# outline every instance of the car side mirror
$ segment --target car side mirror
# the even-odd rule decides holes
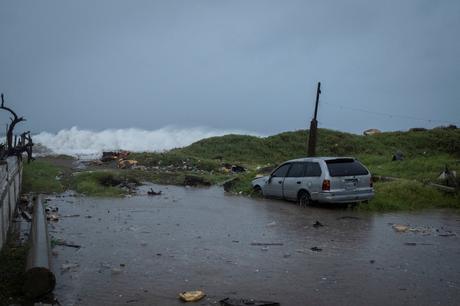
[[[268,183],[271,183],[273,177],[274,176],[270,175],[268,181]]]

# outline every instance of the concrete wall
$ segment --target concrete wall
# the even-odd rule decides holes
[[[6,161],[0,161],[0,250],[6,241],[8,230],[12,220],[17,201],[18,201],[20,193],[22,181],[22,163],[15,157],[8,157]]]

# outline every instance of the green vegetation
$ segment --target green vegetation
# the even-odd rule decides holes
[[[377,211],[400,210],[412,210],[426,208],[460,208],[460,197],[457,195],[447,195],[431,187],[424,186],[422,183],[416,181],[402,180],[398,180],[399,181],[385,182],[375,184],[376,194],[375,198],[368,203],[360,206],[361,210]]]
[[[27,253],[27,246],[19,246],[15,244],[17,234],[13,233],[9,233],[7,242],[3,247],[0,253],[0,306],[5,306],[15,304],[22,304],[24,300],[22,292],[22,286],[24,282],[25,269]]]
[[[64,191],[64,187],[62,183],[58,178],[63,172],[62,168],[53,164],[49,162],[40,160],[35,161],[28,163],[30,164],[25,163],[23,170],[23,181],[22,190],[24,193],[33,192],[41,192],[45,193],[50,192],[60,192]]]
[[[45,192],[57,192],[70,188],[87,195],[106,196],[121,196],[129,191],[125,188],[120,188],[120,182],[136,183],[143,181],[165,184],[183,185],[187,176],[195,176],[213,184],[221,183],[236,177],[229,188],[232,192],[252,195],[250,181],[265,168],[269,169],[286,160],[305,156],[308,130],[299,131],[287,132],[265,138],[240,135],[229,135],[204,139],[183,148],[174,149],[164,153],[132,153],[128,158],[137,160],[139,164],[147,168],[125,170],[113,168],[108,170],[107,165],[100,167],[93,167],[81,173],[70,174],[64,163],[55,163],[51,160],[39,160],[25,166],[24,175],[24,189],[28,191]],[[433,207],[460,207],[459,196],[449,195],[423,184],[430,182],[434,182],[446,165],[460,174],[460,129],[443,129],[439,128],[425,131],[389,132],[368,136],[363,136],[323,129],[319,130],[318,156],[354,156],[361,160],[371,171],[374,175],[396,177],[404,180],[396,182],[375,182],[377,194],[370,204],[362,205],[362,209],[375,210],[384,210],[411,209]],[[241,174],[232,174],[222,168],[225,163],[244,166],[249,171]],[[391,161],[393,153],[400,150],[405,156],[404,161]],[[57,180],[59,174],[62,178]]]
[[[123,179],[119,177],[112,171],[104,171],[92,172],[89,171],[85,172],[80,172],[74,173],[74,177],[72,178],[70,186],[76,191],[83,194],[87,195],[98,196],[121,196],[125,193],[122,189],[117,187],[123,180]]]
[[[455,155],[460,158],[460,129],[435,129],[422,132],[390,132],[378,134],[371,136],[362,136],[319,128],[318,156],[380,156],[387,160],[391,160],[391,156],[398,150],[402,151],[409,158],[421,156],[431,156],[439,154]],[[204,139],[187,147],[173,150],[166,154],[178,154],[194,158],[213,160],[221,159],[225,161],[238,162],[250,165],[256,164],[279,163],[286,160],[305,156],[308,136],[308,130],[292,131],[264,138],[251,136],[229,135]]]

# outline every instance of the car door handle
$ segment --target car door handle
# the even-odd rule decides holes
[[[295,183],[300,184],[301,184],[301,181],[298,181]]]
[[[282,181],[278,181],[279,184],[282,184]]]

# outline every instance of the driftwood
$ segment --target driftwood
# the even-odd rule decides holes
[[[429,186],[433,187],[446,192],[454,193],[456,192],[456,188],[442,185],[433,183],[428,183]]]
[[[14,135],[14,129],[18,123],[25,121],[27,120],[23,117],[19,117],[11,108],[5,106],[4,96],[5,95],[1,94],[1,103],[0,108],[10,113],[11,115],[10,119],[11,121],[7,128],[6,141],[6,145],[1,143],[0,148],[1,154],[0,158],[3,158],[7,156],[16,156],[20,159],[22,159],[22,153],[27,153],[28,161],[33,160],[32,153],[33,142],[29,131],[22,133],[19,138]]]

